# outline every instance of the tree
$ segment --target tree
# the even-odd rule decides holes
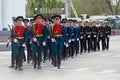
[[[107,5],[108,5],[108,9],[112,12],[110,13],[113,14],[117,15],[119,13],[120,9],[119,10],[120,4],[120,0],[116,0],[116,4],[114,4],[116,5],[112,4],[112,0],[105,0]]]
[[[26,11],[27,15],[26,13],[27,17],[33,17],[34,14],[39,13],[40,8],[60,8],[64,7],[64,3],[60,0],[27,0]],[[50,15],[48,14],[43,14],[46,15]],[[37,8],[37,10],[34,9]]]

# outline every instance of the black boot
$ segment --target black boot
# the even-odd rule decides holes
[[[33,60],[34,70],[36,67],[36,60],[37,62],[36,54],[34,54],[33,56]]]
[[[57,67],[58,62],[56,54],[55,57],[54,66]]]
[[[22,58],[19,58],[18,63],[19,61],[19,71],[23,71],[22,64]]]
[[[60,68],[61,62],[61,57],[59,56],[57,57],[58,69],[62,69]]]
[[[17,70],[19,66],[19,61],[18,56],[15,57],[16,63],[15,70]]]
[[[38,57],[38,68],[36,69],[41,69],[41,59],[42,58]]]

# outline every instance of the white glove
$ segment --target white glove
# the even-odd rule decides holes
[[[48,36],[48,39],[50,39],[50,36]]]
[[[88,38],[90,38],[90,35],[88,35]]]
[[[83,39],[83,36],[81,36],[81,39]]]
[[[53,37],[51,40],[52,42],[56,42],[56,41]]]
[[[77,41],[79,41],[79,38],[77,38]]]
[[[109,38],[111,36],[108,35],[107,37]]]
[[[46,46],[46,42],[44,40],[43,45],[44,46]]]
[[[32,41],[28,42],[31,44],[32,44]]]
[[[37,39],[35,38],[32,39],[34,40],[32,41],[37,42]]]
[[[18,43],[18,40],[16,39],[13,40],[15,41],[13,42]]]
[[[74,41],[74,39],[71,40]]]
[[[65,43],[63,44],[67,47],[68,47],[68,43],[63,42]]]
[[[99,35],[102,37],[104,35]]]
[[[24,44],[22,44],[22,47],[26,47],[26,45]]]
[[[68,44],[64,45],[67,47],[68,47]]]
[[[93,36],[96,37],[96,35]]]
[[[70,43],[71,43],[71,40],[67,41]]]

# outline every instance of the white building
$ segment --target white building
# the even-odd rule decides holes
[[[26,0],[0,0],[0,30],[2,30],[4,28],[8,28],[8,24],[10,24],[11,26],[12,22],[12,17],[15,16],[15,17],[20,15],[24,17],[25,17],[26,13],[25,15],[25,10]]]

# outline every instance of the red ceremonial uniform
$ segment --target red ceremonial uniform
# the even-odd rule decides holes
[[[22,26],[18,26],[14,28],[16,29],[15,30],[16,38],[21,39],[25,38],[24,37],[24,34],[23,36],[25,28]]]
[[[42,33],[44,26],[41,24],[35,24],[34,26],[35,36],[38,37],[44,35]]]
[[[53,29],[55,36],[61,36],[62,26],[60,25],[55,25],[53,28]]]

